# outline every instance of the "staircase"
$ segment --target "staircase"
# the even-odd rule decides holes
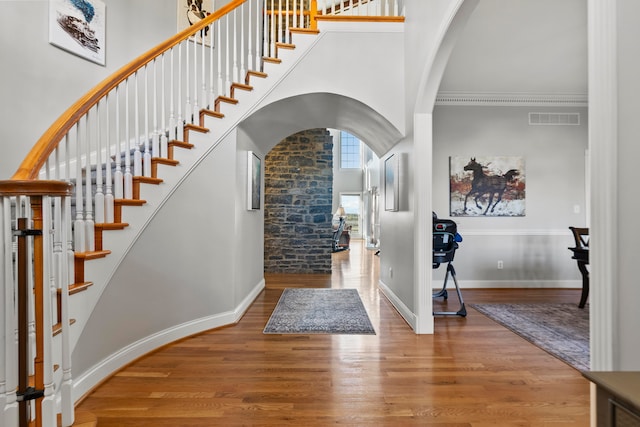
[[[246,149],[235,146],[234,135],[240,123],[259,108],[261,102],[287,76],[287,72],[312,48],[319,33],[312,18],[317,11],[336,11],[336,4],[319,6],[312,0],[310,11],[299,9],[269,10],[257,0],[236,0],[127,66],[71,107],[39,142],[11,181],[0,182],[0,212],[4,245],[0,252],[3,280],[19,289],[40,288],[33,298],[25,298],[24,307],[14,304],[12,287],[6,287],[0,300],[7,314],[0,323],[4,336],[5,366],[18,366],[24,344],[26,353],[38,354],[35,364],[0,371],[0,418],[7,427],[22,425],[26,421],[38,425],[96,425],[90,414],[74,414],[72,405],[104,377],[131,360],[166,343],[198,331],[236,322],[264,285],[258,281],[238,295],[223,295],[222,314],[189,322],[173,319],[172,326],[101,364],[93,366],[80,378],[72,378],[72,353],[86,351],[76,348],[83,335],[93,335],[98,301],[112,297],[107,285],[117,280],[135,246],[179,188],[187,184],[199,167],[218,151]],[[246,50],[216,48],[192,41],[205,27],[221,36],[223,28],[251,41]],[[17,218],[27,218],[23,235],[26,265],[21,266],[11,239]],[[304,28],[282,24],[281,16],[295,15]],[[26,375],[31,388],[42,393],[32,399],[22,392]],[[25,329],[25,344],[12,337],[21,328]],[[14,268],[24,272],[23,282],[14,279]],[[41,317],[32,317],[33,308],[45,307]],[[353,12],[358,7],[358,1],[347,4]],[[398,4],[394,1],[386,0],[378,4]],[[159,73],[167,78],[158,84]],[[375,1],[361,3],[369,8]],[[268,54],[259,58],[259,50]],[[99,348],[94,356],[99,360]]]

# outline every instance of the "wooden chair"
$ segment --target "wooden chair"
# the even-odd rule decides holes
[[[573,235],[575,243],[575,247],[568,247],[573,253],[572,259],[576,260],[582,276],[582,292],[579,304],[579,308],[584,308],[589,294],[589,273],[587,266],[589,263],[589,228],[569,227]]]

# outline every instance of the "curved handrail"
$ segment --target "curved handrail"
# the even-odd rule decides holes
[[[248,0],[233,0],[198,23],[191,26],[153,48],[127,64],[98,84],[67,109],[49,128],[39,139],[13,175],[11,180],[35,180],[47,159],[56,148],[61,140],[78,121],[107,94],[117,86],[153,60],[196,33],[243,4]]]

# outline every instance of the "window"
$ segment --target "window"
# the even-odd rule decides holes
[[[351,226],[351,237],[361,237],[362,197],[360,193],[340,193],[340,204],[344,209],[346,214],[345,218],[347,226]]]
[[[361,141],[354,136],[346,132],[342,131],[340,133],[340,167],[343,169],[359,169],[362,167],[361,160]]]

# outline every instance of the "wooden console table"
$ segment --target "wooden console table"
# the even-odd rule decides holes
[[[640,372],[592,372],[584,371],[583,376],[595,384],[597,388],[596,395],[596,418],[598,427],[640,427]]]

